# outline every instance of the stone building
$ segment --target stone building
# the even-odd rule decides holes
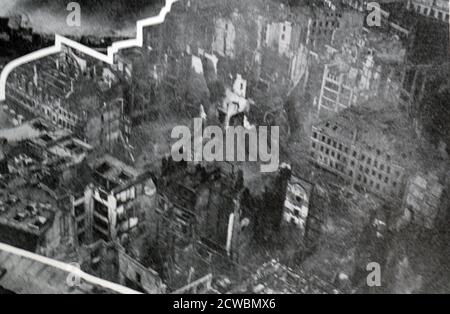
[[[86,187],[84,194],[84,209],[83,213],[86,222],[84,230],[88,239],[102,239],[106,241],[117,240],[121,240],[135,229],[146,224],[155,206],[155,201],[156,191],[152,176],[149,172],[145,172],[139,171],[109,155],[105,155],[95,160],[91,165],[93,180],[92,184]]]
[[[377,109],[369,106],[350,107],[334,117],[314,125],[312,129],[311,144],[311,158],[313,162],[338,176],[355,187],[371,192],[383,198],[398,200],[402,198],[408,176],[405,172],[405,168],[413,157],[416,148],[414,142],[415,134],[408,121],[395,108],[387,108]]]

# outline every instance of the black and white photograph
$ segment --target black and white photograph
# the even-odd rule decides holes
[[[449,0],[0,0],[0,294],[140,294],[169,296],[165,306],[180,313],[186,310],[278,310],[283,304],[282,295],[341,294],[450,294],[450,91]]]

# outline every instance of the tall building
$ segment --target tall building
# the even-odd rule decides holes
[[[91,235],[90,239],[102,239],[106,241],[117,240],[121,240],[129,233],[140,226],[142,226],[149,222],[149,218],[155,206],[156,189],[150,172],[140,171],[128,165],[109,155],[104,155],[103,157],[96,159],[92,165],[93,177],[94,182],[87,187],[84,194],[84,200],[86,220],[85,228],[87,236]]]
[[[250,223],[248,210],[242,206],[241,198],[243,181],[242,174],[230,164],[224,163],[220,165],[195,165],[182,162],[174,162],[171,157],[163,160],[162,176],[158,181],[158,198],[157,209],[159,216],[156,237],[169,248],[168,254],[174,254],[175,247],[184,247],[194,243],[198,243],[225,256],[229,256],[232,260],[237,261],[248,237],[248,232]]]

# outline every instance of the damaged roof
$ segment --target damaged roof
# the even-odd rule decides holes
[[[340,139],[357,146],[366,151],[372,151],[386,160],[391,161],[403,167],[411,169],[428,169],[441,166],[443,162],[439,160],[439,155],[431,145],[420,142],[413,126],[413,122],[408,117],[406,113],[398,109],[395,104],[387,103],[378,103],[375,101],[369,101],[363,104],[345,109],[334,117],[319,123],[316,127],[330,136]]]

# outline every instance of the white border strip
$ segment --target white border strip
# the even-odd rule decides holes
[[[87,55],[109,64],[114,64],[114,56],[119,50],[134,47],[143,47],[143,31],[145,27],[161,24],[165,21],[166,16],[170,11],[173,4],[179,0],[166,0],[166,3],[157,16],[137,21],[136,38],[113,43],[112,46],[108,47],[106,55],[63,36],[55,34],[55,42],[54,46],[42,49],[16,59],[7,64],[0,75],[0,101],[6,100],[6,85],[9,74],[16,68],[22,65],[62,51],[63,45],[73,48]]]
[[[125,287],[121,285],[110,282],[88,274],[82,271],[78,268],[72,265],[49,258],[26,251],[6,244],[0,243],[0,251],[3,251],[25,258],[50,266],[76,276],[92,284],[100,286],[104,288],[109,289],[121,294],[141,294],[141,293],[132,289]]]

